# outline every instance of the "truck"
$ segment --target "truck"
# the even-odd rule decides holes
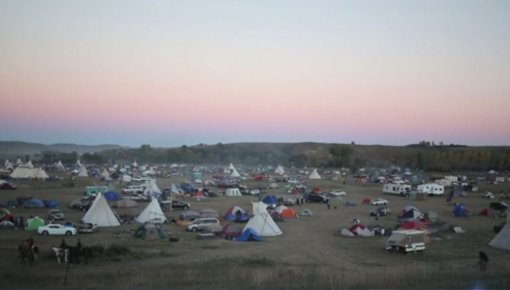
[[[386,249],[390,252],[400,252],[404,253],[413,252],[420,252],[426,250],[425,241],[426,237],[424,231],[420,230],[396,230],[391,233],[391,236],[387,239],[386,244]]]

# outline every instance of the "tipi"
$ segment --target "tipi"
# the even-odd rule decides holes
[[[142,212],[136,219],[137,222],[142,223],[148,222],[157,223],[163,223],[168,220],[167,219],[161,208],[157,199],[153,198],[152,200]]]
[[[281,165],[277,165],[279,166],[275,169],[275,174],[282,175],[285,173],[284,169]]]
[[[276,224],[267,210],[267,205],[261,201],[256,203],[252,203],[253,211],[253,215],[248,222],[243,230],[243,231],[249,228],[253,229],[258,235],[263,236],[278,236],[283,234],[279,227]]]
[[[90,223],[98,225],[100,227],[108,227],[119,226],[120,222],[114,214],[107,202],[102,193],[98,193],[94,201],[91,206],[82,219],[82,222],[86,223]]]
[[[501,229],[499,233],[495,236],[489,244],[491,246],[495,248],[510,250],[510,212],[507,212],[507,218],[505,226]]]
[[[322,179],[320,178],[322,177],[318,174],[317,169],[314,169],[311,174],[310,173],[309,179],[316,180]]]
[[[88,172],[85,166],[83,165],[81,165],[80,168],[80,170],[77,176],[80,177],[86,177],[90,176],[88,174]]]
[[[157,185],[155,179],[150,179],[152,180],[148,181],[144,191],[144,195],[149,196],[156,196],[161,195],[162,192]]]

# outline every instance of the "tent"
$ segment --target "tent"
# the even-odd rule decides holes
[[[90,223],[95,224],[100,227],[108,227],[119,226],[120,222],[111,209],[107,202],[102,193],[98,193],[91,206],[85,214],[81,221],[84,223]]]
[[[227,188],[225,191],[225,196],[231,197],[238,196],[242,196],[240,191],[239,188]]]
[[[137,222],[142,223],[150,222],[155,223],[163,223],[167,221],[167,219],[161,208],[160,204],[156,198],[153,198],[152,200],[142,212],[136,219]]]
[[[55,200],[49,199],[51,200],[44,200],[43,202],[45,207],[48,208],[57,208],[59,206],[59,202]]]
[[[419,219],[423,218],[424,215],[415,207],[413,206],[406,206],[402,211],[402,212],[398,217],[399,220],[410,220]]]
[[[285,173],[284,168],[280,165],[279,164],[277,168],[276,168],[274,173],[279,175],[283,175]]]
[[[58,171],[65,171],[65,168],[61,161],[59,159],[59,161],[55,163],[55,166]]]
[[[86,177],[90,176],[88,174],[88,172],[85,166],[84,165],[80,165],[80,169],[77,176],[80,177]]]
[[[213,209],[204,209],[200,211],[200,215],[205,218],[219,218],[220,216],[219,212],[217,210]]]
[[[283,234],[279,227],[276,224],[270,215],[267,210],[267,204],[261,202],[252,203],[253,211],[253,215],[248,222],[245,227],[243,231],[251,227],[258,235],[263,236],[278,236]]]
[[[43,201],[39,199],[33,198],[27,200],[23,203],[23,207],[26,208],[44,208],[45,206]]]
[[[9,178],[20,179],[45,179],[49,178],[49,177],[45,171],[41,168],[40,168],[39,168],[17,167],[9,176],[11,177]]]
[[[37,217],[33,217],[26,220],[25,230],[29,231],[36,230],[37,230],[39,226],[44,226],[45,224],[44,220],[41,218]]]
[[[501,229],[499,233],[495,236],[489,244],[491,246],[495,248],[510,250],[510,214],[508,211],[507,213],[507,218],[505,226]]]
[[[164,239],[168,236],[167,235],[164,229],[159,225],[150,222],[146,222],[138,227],[135,231],[133,235],[134,235],[134,237],[140,238],[144,240],[149,240]]]
[[[109,172],[106,168],[104,168],[101,174],[101,179],[107,181],[108,181],[112,180],[111,176]]]
[[[234,239],[237,241],[261,241],[262,239],[260,235],[253,229],[251,228],[245,228],[239,236]]]
[[[224,216],[224,219],[228,221],[239,222],[247,222],[250,218],[247,212],[240,207],[238,206],[231,206],[226,212]]]
[[[322,179],[320,178],[322,177],[318,174],[317,169],[314,169],[310,175],[309,174],[309,179],[316,180]]]
[[[452,212],[454,216],[459,217],[465,217],[469,216],[469,212],[467,208],[461,203],[456,203],[452,209]]]
[[[313,214],[311,210],[309,209],[305,209],[301,211],[300,215],[303,216],[312,216]]]
[[[121,199],[121,196],[117,193],[113,191],[108,191],[104,193],[104,195],[105,199],[110,202],[115,201],[117,201]]]
[[[233,177],[240,177],[240,174],[239,173],[232,163],[230,163],[229,168],[230,176]]]
[[[276,205],[278,202],[278,198],[274,195],[269,195],[265,196],[262,200],[262,202],[268,205]]]
[[[33,178],[38,179],[48,179],[49,177],[47,173],[42,168],[38,167],[33,169]]]
[[[151,179],[151,180],[147,182],[144,192],[144,195],[149,196],[155,196],[157,197],[161,195],[162,193],[162,192],[157,185],[155,179]]]
[[[298,218],[297,214],[295,210],[291,208],[289,208],[283,205],[279,205],[275,210],[278,214],[283,220],[295,220]]]

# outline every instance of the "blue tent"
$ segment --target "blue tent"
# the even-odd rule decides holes
[[[456,204],[455,204],[452,210],[452,213],[457,217],[465,217],[469,216],[469,212],[462,203],[458,203]]]
[[[276,196],[272,195],[268,195],[263,198],[262,202],[268,205],[276,205],[278,202],[278,198]]]
[[[44,202],[39,199],[34,198],[27,200],[23,203],[23,207],[28,208],[44,208]]]
[[[48,208],[55,208],[59,206],[59,202],[55,200],[44,200],[43,202],[45,207]]]
[[[121,199],[120,195],[118,193],[111,191],[109,191],[104,193],[104,196],[107,201],[117,201]]]
[[[251,228],[246,228],[239,236],[234,239],[237,241],[262,241],[262,238]]]
[[[224,219],[228,221],[243,223],[248,222],[249,218],[250,220],[250,215],[246,212],[243,210],[236,210],[236,207],[231,207],[224,216]]]

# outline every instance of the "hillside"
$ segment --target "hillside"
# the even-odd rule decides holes
[[[45,151],[52,151],[64,153],[70,153],[75,152],[79,154],[90,153],[95,153],[107,150],[123,148],[119,145],[88,145],[66,144],[51,144],[51,145],[36,143],[12,141],[0,141],[0,158],[10,158],[23,157],[27,155],[31,156],[35,155],[40,154]]]

